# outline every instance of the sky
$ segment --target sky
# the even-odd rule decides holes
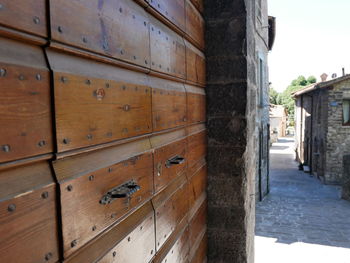
[[[307,76],[314,75],[319,81],[321,73],[327,73],[330,80],[332,74],[336,73],[338,77],[342,75],[342,68],[344,67],[346,73],[350,73],[350,0],[268,0],[269,6],[269,15],[276,17],[276,37],[273,49],[269,54],[269,79],[273,88],[280,92],[284,90],[291,82],[294,79],[301,75]]]

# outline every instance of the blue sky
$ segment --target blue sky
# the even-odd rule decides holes
[[[328,74],[330,79],[332,74],[336,73],[341,76],[342,67],[345,67],[346,73],[350,73],[350,0],[268,0],[269,4],[269,15],[277,17],[277,34],[273,50],[269,53],[269,58],[270,82],[272,82],[272,87],[279,91],[284,90],[290,83],[294,79],[301,75],[309,76],[314,75],[319,81],[319,76],[324,72]]]

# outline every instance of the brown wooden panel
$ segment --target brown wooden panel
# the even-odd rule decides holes
[[[118,139],[127,138],[151,132],[152,131],[151,102],[151,90],[148,84],[148,80],[146,75],[126,70],[76,57],[64,55],[49,51],[48,52],[50,63],[54,71],[56,122],[58,151],[60,152],[82,147],[104,143]]]
[[[189,175],[194,174],[192,173],[196,171],[196,164],[204,158],[206,154],[207,141],[206,138],[206,130],[190,135],[187,140],[188,142],[188,167]]]
[[[150,32],[151,44],[151,69],[156,71],[174,76],[180,78],[185,79],[186,75],[185,47],[183,39],[178,35],[170,29],[160,22],[153,18],[151,20]]]
[[[186,144],[187,142],[185,138],[180,140],[176,141],[159,148],[155,149],[154,154],[154,176],[155,192],[159,191],[167,185],[173,180],[177,177],[184,172],[187,166],[187,155]],[[175,157],[184,158],[183,162],[177,164],[169,165],[168,162]]]
[[[151,7],[152,7],[178,27],[182,30],[185,31],[185,4],[184,0],[147,0],[149,3]]]
[[[206,99],[204,90],[201,88],[197,88],[192,86],[186,85],[187,99],[187,105],[188,113],[187,115],[188,123],[192,123],[205,122],[206,120]]]
[[[50,0],[51,29],[53,40],[61,42],[77,47],[126,61],[149,68],[150,57],[149,50],[149,23],[148,16],[144,9],[133,1],[127,0],[98,1],[80,0],[70,1]]]
[[[144,221],[140,224],[136,226],[134,230],[130,233],[116,246],[101,259],[98,263],[111,263],[115,262],[136,263],[134,262],[143,263],[147,263],[151,260],[154,255],[154,235],[155,237],[154,228],[154,221],[153,217],[146,217]]]
[[[189,234],[190,246],[191,248],[195,247],[195,244],[201,233],[206,229],[207,209],[207,200],[205,199],[204,201],[196,212],[192,219],[190,220],[189,227]]]
[[[177,191],[171,195],[169,193],[166,188],[160,195],[164,197],[157,197],[157,198],[165,201],[163,202],[154,201],[155,210],[156,214],[156,247],[158,251],[171,235],[182,220],[188,220],[184,217],[187,215],[189,207],[188,206],[188,189],[187,184],[183,184],[177,187]],[[178,180],[173,183],[178,185]],[[169,188],[172,188],[170,184]]]
[[[206,165],[205,165],[196,172],[189,180],[189,203],[190,209],[195,209],[196,203],[200,198],[201,200],[202,195],[205,194],[206,189],[207,185],[207,169]]]
[[[0,25],[19,30],[36,35],[44,37],[47,37],[46,7],[46,0],[25,0],[27,1],[19,0],[2,0],[0,4]]]
[[[56,202],[56,188],[53,182],[49,166],[45,163],[40,163],[32,165],[21,167],[0,172],[0,182],[1,188],[9,188],[5,191],[1,190],[0,215],[0,246],[1,262],[19,262],[23,263],[50,262],[56,262],[58,259],[58,238],[57,225]]]
[[[158,131],[175,127],[185,125],[187,120],[186,117],[187,108],[186,105],[186,93],[183,84],[171,81],[161,79],[157,78],[151,78],[152,96],[152,104],[153,126],[153,131]]]
[[[202,16],[192,3],[191,4],[190,0],[186,0],[186,33],[203,51],[204,47],[204,27],[205,25],[204,20]]]
[[[192,263],[201,263],[206,262],[207,254],[207,236],[205,232],[200,242],[196,247],[197,249],[192,252],[191,250],[192,257],[190,261]]]
[[[169,251],[165,256],[161,262],[162,263],[183,263],[188,262],[189,250],[189,230],[187,227],[176,241]]]
[[[0,163],[3,162],[37,155],[47,153],[52,151],[52,137],[50,99],[50,79],[43,52],[39,48],[10,40],[0,39],[0,90],[1,94],[0,99]]]
[[[142,260],[150,260],[155,253],[154,211],[151,202],[148,202],[139,208],[126,218],[119,223],[110,228],[96,238],[80,249],[70,257],[63,262],[68,263],[95,262],[100,259],[104,260],[105,255],[107,262],[114,262],[109,260],[107,255],[111,256],[115,250],[110,250],[114,248],[117,250],[115,259],[125,259],[117,262],[145,262]],[[134,255],[135,261],[131,260]],[[126,245],[125,238],[128,242]],[[130,237],[130,241],[128,241],[128,237]],[[120,242],[121,246],[117,246]]]
[[[152,153],[145,153],[116,164],[79,177],[75,179],[66,181],[60,185],[61,191],[62,221],[64,248],[65,257],[69,255],[123,216],[129,211],[151,198],[153,191],[153,162]],[[122,198],[114,198],[111,203],[104,204],[100,202],[109,191],[132,180],[140,189],[128,197]]]
[[[191,0],[192,4],[201,12],[202,12],[204,11],[203,0]]]
[[[206,72],[205,57],[203,53],[189,42],[185,40],[186,50],[186,73],[187,79],[189,82],[196,83],[201,85],[205,85],[206,81]]]

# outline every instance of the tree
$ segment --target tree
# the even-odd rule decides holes
[[[277,105],[278,103],[277,99],[279,94],[276,90],[271,87],[269,90],[270,102],[272,104],[273,104]]]

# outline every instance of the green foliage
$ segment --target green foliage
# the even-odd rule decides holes
[[[289,117],[290,120],[292,120],[294,115],[294,112],[295,102],[291,94],[303,88],[308,85],[315,83],[316,83],[316,79],[314,76],[310,76],[310,77],[306,79],[305,77],[301,75],[296,79],[294,79],[288,87],[281,93],[277,93],[274,89],[270,88],[270,103],[279,105],[283,105],[287,110]]]

